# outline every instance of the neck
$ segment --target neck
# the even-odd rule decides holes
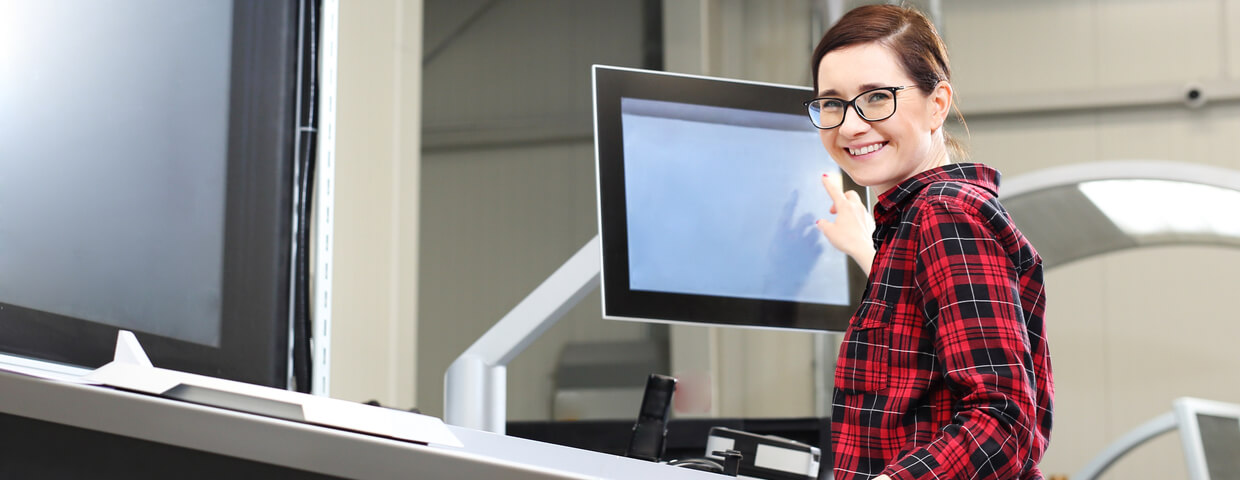
[[[929,161],[928,166],[923,171],[944,166],[952,163],[948,150],[944,131],[943,127],[933,133],[933,140],[931,149],[927,157]]]
[[[886,193],[900,183],[924,172],[950,164],[951,160],[946,147],[946,144],[939,135],[939,141],[933,142],[932,146],[925,157],[925,160],[907,177],[902,179],[894,184],[880,185],[875,186],[880,194]]]

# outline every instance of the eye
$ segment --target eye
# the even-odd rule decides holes
[[[823,99],[819,101],[819,106],[822,111],[835,111],[842,110],[845,105],[845,101],[838,99],[830,99]]]
[[[884,90],[877,90],[871,92],[866,95],[865,100],[868,103],[874,104],[877,103],[882,103],[891,100],[892,96],[890,91]]]

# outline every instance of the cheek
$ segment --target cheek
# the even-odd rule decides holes
[[[897,131],[892,133],[907,139],[904,142],[914,144],[923,143],[928,139],[933,129],[932,117],[926,112],[924,108],[910,108],[906,116],[902,117],[896,127]],[[923,107],[920,104],[916,107]]]
[[[882,133],[885,138],[890,141],[896,146],[898,150],[906,152],[914,152],[922,149],[923,140],[921,137],[922,133],[928,135],[928,132],[924,132],[920,125],[905,118],[898,122],[893,122],[883,126],[886,127]]]

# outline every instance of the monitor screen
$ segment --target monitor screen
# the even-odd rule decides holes
[[[1189,471],[1189,478],[1193,480],[1225,480],[1240,479],[1240,405],[1187,397],[1176,399],[1174,405],[1187,467]]]
[[[0,119],[0,205],[29,207],[7,209],[0,233],[0,298],[18,306],[213,346],[219,345],[221,265],[223,255],[224,191],[232,17],[231,2],[200,2],[184,5],[156,2],[141,5],[143,16],[124,12],[137,4],[46,2],[14,2],[0,27],[16,44],[7,61]],[[157,98],[166,108],[152,108]],[[108,52],[131,52],[121,58]]]
[[[603,258],[602,279],[605,318],[818,330],[844,330],[865,282],[860,271],[846,255],[832,247],[813,224],[817,218],[830,219],[830,201],[821,184],[822,173],[855,189],[824,149],[801,104],[812,95],[806,88],[595,66],[595,132]]]
[[[1240,479],[1240,420],[1233,416],[1198,414],[1197,421],[1208,471],[1211,479]]]
[[[281,387],[287,381],[289,260],[297,14],[295,2],[209,1],[184,3],[138,0],[99,3],[62,0],[8,2],[0,21],[0,210],[5,211],[0,240],[0,351],[87,367],[97,366],[110,359],[118,328],[136,332],[156,366]]]

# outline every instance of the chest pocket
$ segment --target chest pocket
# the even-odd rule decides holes
[[[875,392],[887,388],[890,357],[892,308],[876,299],[867,299],[854,316],[845,336],[837,362],[834,376],[835,386],[846,393],[856,393]]]

